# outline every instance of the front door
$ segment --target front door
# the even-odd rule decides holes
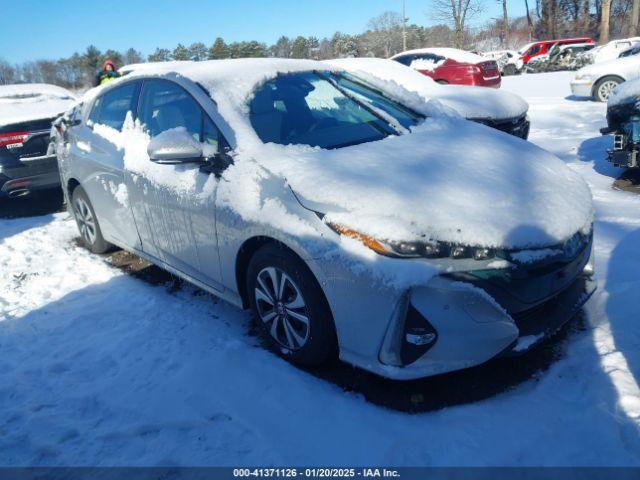
[[[182,272],[215,288],[221,289],[221,278],[215,224],[215,197],[218,180],[212,175],[201,172],[198,164],[174,165],[160,165],[145,159],[149,163],[140,171],[127,171],[129,187],[134,194],[133,211],[142,242],[142,250]],[[143,128],[152,138],[170,129],[184,128],[197,140],[205,144],[208,152],[217,151],[220,135],[217,128],[195,99],[181,86],[169,80],[153,79],[144,81],[139,102],[138,116]]]

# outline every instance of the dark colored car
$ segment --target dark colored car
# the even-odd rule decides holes
[[[61,113],[69,109],[76,101],[73,95],[65,89],[56,86],[43,84],[0,85],[0,197],[18,197],[28,195],[33,191],[60,188],[60,182],[56,158],[50,139],[52,123]]]
[[[608,160],[616,166],[626,168],[639,168],[640,138],[640,80],[634,80],[623,84],[617,87],[609,98],[607,112],[607,127],[600,130],[603,135],[613,134],[613,148],[608,151]]]
[[[391,57],[392,60],[399,62],[416,70],[423,74],[432,78],[440,84],[455,84],[499,88],[501,84],[501,76],[497,62],[466,51],[450,48],[427,48],[408,51]]]

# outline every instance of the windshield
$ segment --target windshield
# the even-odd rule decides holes
[[[387,97],[380,91],[358,78],[346,73],[337,73],[331,75],[339,86],[358,96],[359,99],[363,100],[375,108],[391,116],[401,124],[404,128],[408,129],[421,121],[424,117],[403,105],[393,101]]]
[[[329,74],[313,72],[283,74],[259,88],[250,104],[250,121],[259,138],[266,143],[272,142],[280,144],[303,144],[330,149],[379,140],[397,133],[391,125],[364,104],[357,101],[344,93],[326,78]]]

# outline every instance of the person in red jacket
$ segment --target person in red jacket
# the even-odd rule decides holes
[[[96,86],[101,85],[119,77],[116,67],[113,61],[108,59],[104,61],[101,71],[97,72],[95,84]]]

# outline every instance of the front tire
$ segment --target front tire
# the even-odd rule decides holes
[[[81,186],[77,186],[73,191],[71,200],[73,213],[80,233],[82,242],[87,249],[94,253],[100,254],[109,251],[113,246],[103,238],[97,217],[90,201],[85,191]]]
[[[597,82],[594,88],[594,97],[596,101],[602,102],[606,102],[613,91],[619,84],[624,82],[621,78],[613,76],[609,76],[603,78]]]
[[[247,291],[252,311],[265,336],[278,353],[295,364],[307,367],[319,366],[335,360],[338,350],[337,338],[331,312],[321,287],[310,270],[302,260],[284,247],[278,244],[268,244],[259,249],[251,259],[247,273]]]

